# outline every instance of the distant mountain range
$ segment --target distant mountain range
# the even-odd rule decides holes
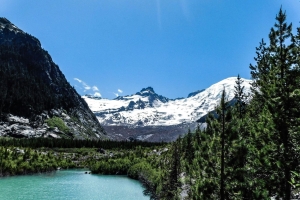
[[[128,138],[139,139],[144,139],[150,141],[167,141],[175,139],[180,135],[186,132],[188,128],[194,129],[197,125],[196,121],[207,114],[209,112],[214,110],[220,101],[223,89],[225,89],[228,102],[234,98],[234,89],[236,77],[230,77],[210,86],[209,88],[190,93],[186,98],[170,99],[161,95],[156,94],[152,87],[143,88],[141,91],[135,94],[126,96],[120,96],[112,100],[101,98],[94,98],[91,96],[83,96],[83,98],[87,103],[107,132],[110,136],[116,139],[124,139]],[[250,93],[250,86],[251,80],[243,79],[244,93]],[[173,130],[173,135],[167,133]]]

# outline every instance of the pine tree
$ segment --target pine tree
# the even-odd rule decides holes
[[[228,190],[228,194],[231,199],[247,199],[250,194],[248,184],[247,170],[246,168],[248,149],[247,143],[249,139],[249,134],[247,130],[246,109],[247,96],[244,92],[243,80],[238,76],[236,81],[235,90],[235,105],[231,108],[232,114],[231,126],[229,127],[227,139],[228,143],[228,149],[226,166],[228,177],[227,175]]]
[[[185,152],[186,158],[188,162],[188,166],[191,166],[194,158],[194,148],[192,140],[193,140],[193,137],[190,129],[189,128],[186,138],[186,147]]]
[[[201,132],[201,144],[198,146],[195,160],[196,160],[195,164],[198,168],[197,174],[198,176],[196,180],[191,189],[192,198],[197,200],[208,199],[219,199],[220,185],[220,139],[219,124],[213,115],[209,113],[206,119],[206,126],[205,130]]]
[[[172,148],[171,150],[172,154],[170,159],[169,162],[169,169],[166,175],[167,178],[165,186],[163,189],[164,197],[162,198],[170,200],[173,199],[177,199],[177,193],[178,189],[180,186],[179,178],[180,170],[180,154],[179,150],[180,146],[179,139],[172,144]]]
[[[201,143],[201,132],[202,132],[200,128],[200,126],[198,123],[195,135],[197,144],[198,147]]]
[[[286,17],[285,12],[284,14],[280,8],[279,14],[276,17],[277,23],[275,24],[275,28],[276,29],[272,28],[269,36],[270,40],[271,66],[274,71],[276,83],[275,94],[273,101],[275,110],[275,117],[274,118],[276,126],[277,133],[280,137],[279,145],[283,147],[283,152],[279,158],[283,165],[284,175],[282,178],[282,182],[280,186],[281,190],[278,194],[285,199],[290,199],[291,195],[291,171],[293,167],[296,163],[292,160],[291,149],[293,145],[292,140],[291,142],[292,136],[290,131],[290,127],[294,125],[292,119],[293,112],[292,108],[293,100],[291,97],[291,94],[295,88],[296,84],[294,81],[298,79],[291,79],[292,73],[294,71],[292,66],[293,58],[292,51],[295,43],[291,42],[287,45],[288,39],[292,38],[292,24],[288,25],[285,23]]]
[[[275,128],[274,135],[270,136],[275,144],[276,148],[271,156],[276,157],[278,165],[273,167],[273,176],[277,176],[277,189],[272,190],[276,195],[284,199],[290,199],[291,195],[291,186],[290,182],[291,178],[291,171],[295,169],[298,165],[297,156],[299,152],[296,152],[294,148],[297,143],[294,138],[299,138],[297,132],[292,131],[294,127],[298,127],[299,125],[295,117],[299,115],[297,95],[293,95],[299,87],[299,68],[295,64],[295,40],[292,34],[292,25],[286,23],[286,15],[281,8],[276,18],[276,22],[269,35],[270,44],[268,48],[264,42],[262,42],[257,50],[256,66],[250,65],[252,78],[254,79],[253,90],[255,94],[251,104],[255,110],[254,115],[257,115],[264,106],[272,115],[271,119],[274,121]]]
[[[236,100],[235,104],[235,108],[237,111],[238,116],[241,120],[242,119],[245,117],[246,107],[246,103],[247,97],[245,93],[244,92],[244,86],[242,86],[243,82],[244,82],[238,74],[238,76],[236,81],[236,85],[234,86],[235,90],[234,92],[235,94],[235,100]]]
[[[218,111],[217,113],[219,114],[219,118],[221,122],[221,128],[222,126],[221,135],[221,168],[220,187],[220,198],[221,200],[225,200],[225,115],[226,110],[225,95],[225,88],[222,93],[222,94],[219,113]]]

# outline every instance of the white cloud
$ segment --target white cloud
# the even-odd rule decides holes
[[[90,86],[85,82],[82,80],[78,78],[74,78],[74,80],[80,83],[82,85],[78,87],[80,89],[84,91],[82,92],[85,92],[89,90],[92,90],[94,92],[94,96],[97,97],[101,97],[101,95],[97,86],[95,86],[95,85],[91,87],[92,86]]]
[[[81,83],[85,90],[84,91],[84,92],[91,89],[92,88],[83,81],[77,78],[74,78],[74,80],[79,81],[77,82]],[[97,87],[97,89],[98,89],[98,88]]]
[[[86,85],[84,87],[85,91],[90,90],[92,88],[90,86]]]
[[[93,86],[92,89],[94,91],[98,91],[100,90],[96,87],[98,86]]]
[[[118,89],[119,94],[120,93],[122,93],[124,92],[120,89]]]
[[[101,97],[101,94],[99,92],[95,92],[94,95],[94,97]]]
[[[117,93],[112,93],[117,97],[120,95]]]
[[[74,78],[74,80],[78,81],[80,83],[83,81],[77,78]]]

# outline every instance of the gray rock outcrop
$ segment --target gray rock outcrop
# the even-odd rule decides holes
[[[13,114],[8,114],[5,120],[0,121],[0,136],[4,137],[27,138],[39,137],[62,138],[66,138],[89,139],[93,138],[98,139],[103,139],[107,137],[102,134],[99,134],[98,126],[87,126],[87,124],[94,124],[83,116],[81,116],[78,118],[71,116],[63,110],[59,109],[53,109],[49,112],[46,111],[39,115],[36,115],[35,120],[30,120],[26,118],[12,115]],[[56,117],[62,120],[64,124],[68,129],[68,132],[59,129],[59,127],[50,127],[46,121],[54,117]]]

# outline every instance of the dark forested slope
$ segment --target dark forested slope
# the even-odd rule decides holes
[[[104,132],[98,121],[87,105],[70,85],[59,68],[52,60],[51,56],[42,48],[38,39],[22,31],[5,18],[0,18],[0,111],[2,124],[2,130],[0,127],[0,135],[7,135],[24,137],[37,136],[46,136],[48,133],[42,131],[37,134],[32,133],[37,130],[29,128],[42,126],[46,121],[55,117],[62,119],[68,131],[57,130],[58,135],[53,133],[55,137],[58,136],[84,138],[99,137],[103,136]],[[8,126],[17,121],[23,121],[31,134],[22,134],[23,129],[14,134],[12,128]],[[25,121],[19,118],[11,120],[12,116],[24,117]],[[52,124],[52,127],[44,127],[55,129],[55,127],[61,128]],[[5,126],[4,122],[8,122]]]

